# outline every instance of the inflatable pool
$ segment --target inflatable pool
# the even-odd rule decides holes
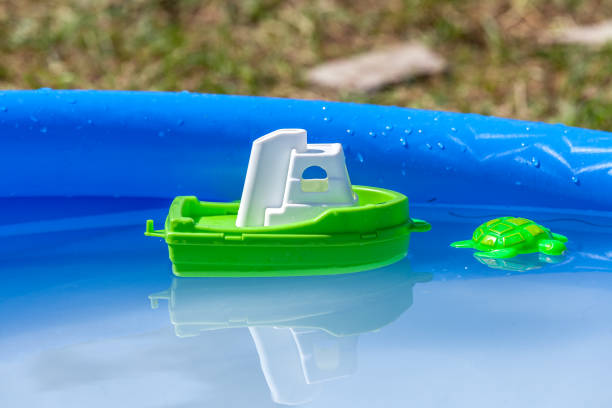
[[[278,128],[305,128],[312,143],[335,141],[343,143],[353,184],[380,186],[403,192],[415,203],[436,203],[474,205],[547,207],[609,211],[612,206],[612,171],[612,135],[604,132],[474,115],[417,110],[394,107],[236,96],[170,93],[38,90],[0,93],[0,124],[3,130],[3,159],[0,164],[2,173],[13,175],[1,179],[0,191],[3,196],[76,196],[171,197],[193,194],[206,199],[232,200],[239,199],[252,140]]]
[[[236,406],[306,405],[316,407],[374,407],[605,406],[612,398],[606,379],[612,374],[612,190],[612,133],[476,115],[344,103],[182,93],[41,90],[0,92],[0,207],[5,215],[0,223],[2,266],[0,353],[0,404],[7,406],[75,407]],[[411,235],[407,257],[392,265],[347,275],[269,278],[174,278],[163,240],[143,237],[146,218],[162,226],[173,197],[192,194],[201,200],[230,201],[239,200],[253,139],[280,128],[304,128],[312,143],[341,142],[352,183],[400,191],[410,199],[410,215],[430,222],[432,230]],[[568,237],[567,250],[561,258],[532,253],[508,259],[478,259],[470,250],[451,248],[449,243],[465,239],[484,221],[503,215],[526,217]]]

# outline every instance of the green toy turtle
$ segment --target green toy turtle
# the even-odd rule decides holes
[[[512,217],[501,217],[487,222],[479,226],[475,231],[471,240],[453,242],[451,246],[458,248],[473,248],[479,251],[474,255],[485,258],[510,258],[520,254],[539,252],[549,255],[561,255],[566,249],[565,243],[568,239],[562,235],[553,233],[548,229],[528,219]]]

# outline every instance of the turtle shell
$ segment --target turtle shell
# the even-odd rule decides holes
[[[506,217],[502,217],[487,222],[476,229],[473,235],[473,241],[483,248],[496,249],[510,248],[511,247],[534,244],[542,238],[550,238],[550,234],[548,230],[532,221],[524,218]]]

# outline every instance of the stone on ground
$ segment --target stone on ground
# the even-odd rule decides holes
[[[592,46],[601,46],[612,41],[612,20],[608,20],[592,25],[567,27],[551,30],[545,38],[545,42],[548,42],[564,44],[574,44]]]
[[[308,80],[315,85],[345,91],[370,92],[391,84],[400,82],[417,76],[432,75],[442,72],[446,66],[445,60],[440,56],[421,43],[412,42],[404,44],[392,46],[324,63],[311,69],[307,75]]]

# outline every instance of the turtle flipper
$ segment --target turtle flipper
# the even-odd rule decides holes
[[[563,243],[567,242],[568,240],[569,239],[565,236],[560,234],[555,233],[551,233],[553,239],[556,240],[560,241]]]
[[[519,253],[513,248],[506,248],[502,249],[497,249],[486,252],[477,252],[473,255],[480,257],[485,258],[495,258],[499,259],[506,258],[510,258],[515,256]]]
[[[427,222],[423,220],[417,219],[412,219],[412,230],[418,232],[425,232],[430,230],[431,229],[431,225]]]
[[[561,255],[566,249],[565,244],[560,240],[552,239],[547,240],[543,240],[538,243],[538,250],[543,253],[549,255]]]
[[[463,241],[457,241],[450,244],[450,246],[454,247],[455,248],[474,248],[474,242],[471,240],[465,240]]]

